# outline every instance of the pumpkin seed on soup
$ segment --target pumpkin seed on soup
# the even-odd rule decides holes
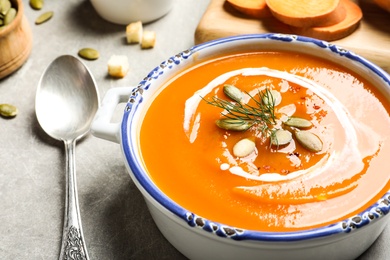
[[[306,119],[298,117],[290,117],[283,123],[286,125],[294,127],[301,129],[304,129],[312,127],[312,122]]]
[[[239,157],[245,157],[251,154],[255,149],[255,142],[247,138],[246,138],[239,141],[234,145],[233,150],[233,155]]]
[[[234,119],[224,118],[225,119],[220,119],[216,121],[216,125],[220,128],[227,130],[238,131],[245,131],[249,129],[253,124],[247,121],[242,120],[238,119]]]
[[[226,84],[225,86],[224,84],[223,90],[225,94],[226,95],[233,100],[240,103],[243,97],[242,91],[235,86],[234,85]]]
[[[17,107],[14,106],[9,104],[0,104],[0,115],[4,117],[14,117],[18,114],[18,110]]]
[[[39,16],[38,17],[35,21],[35,25],[36,24],[38,25],[43,23],[51,19],[54,14],[54,12],[50,11],[44,13]]]
[[[278,129],[280,130],[276,130],[271,137],[271,145],[276,146],[282,146],[287,144],[291,142],[292,140],[292,136],[291,132],[287,131],[288,130]]]
[[[92,48],[84,48],[79,50],[78,55],[83,58],[89,60],[95,60],[99,58],[99,56],[100,56],[98,51]]]
[[[269,105],[277,106],[278,105],[281,103],[282,97],[279,91],[273,90],[266,90],[265,94],[263,96],[262,100],[264,104]]]
[[[44,2],[44,0],[30,0],[29,3],[32,8],[36,10],[38,10],[42,9]]]
[[[316,135],[308,131],[297,131],[295,134],[296,140],[306,149],[312,152],[318,152],[322,150],[323,146],[323,144],[320,138]]]

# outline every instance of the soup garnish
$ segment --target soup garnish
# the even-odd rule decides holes
[[[292,133],[294,133],[297,140],[304,148],[312,152],[320,152],[322,149],[322,141],[318,136],[310,132],[300,130],[309,128],[313,125],[311,121],[298,117],[290,116],[276,128],[272,128],[277,124],[278,120],[275,115],[275,107],[281,103],[282,97],[279,91],[266,89],[263,91],[258,91],[257,98],[248,93],[246,94],[250,97],[249,101],[255,102],[253,106],[248,103],[242,103],[244,93],[234,85],[227,84],[223,86],[223,93],[236,102],[232,102],[213,96],[211,101],[205,100],[209,104],[224,109],[221,113],[224,118],[216,120],[216,125],[222,129],[236,131],[245,131],[253,127],[260,129],[262,136],[270,139],[270,145],[277,147],[289,144],[292,140]],[[253,146],[253,142],[239,141],[235,146],[239,143],[240,150],[244,149],[254,151],[251,147]],[[245,157],[250,155],[250,153],[233,153],[239,157]],[[284,123],[289,129],[282,129]]]

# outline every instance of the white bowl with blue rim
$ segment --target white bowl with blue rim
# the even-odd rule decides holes
[[[162,233],[173,246],[190,259],[305,259],[354,259],[363,253],[381,234],[389,220],[390,200],[390,192],[384,193],[378,201],[359,214],[334,224],[308,230],[293,232],[265,232],[241,229],[207,219],[187,210],[165,195],[152,181],[143,166],[137,143],[137,128],[140,123],[142,111],[148,108],[143,100],[152,97],[164,83],[182,69],[190,67],[196,59],[197,61],[236,50],[286,50],[309,54],[341,64],[369,79],[383,92],[390,96],[390,76],[376,65],[349,51],[329,43],[310,38],[292,35],[274,34],[253,34],[224,38],[198,45],[171,57],[156,67],[135,87],[113,88],[108,91],[92,125],[92,133],[97,137],[119,143],[123,153],[124,161],[132,179],[143,195],[154,221]],[[110,121],[116,108],[119,103],[127,103],[121,123],[111,123]]]

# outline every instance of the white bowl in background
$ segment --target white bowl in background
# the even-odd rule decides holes
[[[156,20],[160,18],[166,14],[170,11],[173,5],[173,0],[113,0],[109,1],[105,0],[91,0],[92,5],[98,14],[104,19],[110,22],[118,24],[126,25],[132,22],[140,21],[143,23],[148,23]]]

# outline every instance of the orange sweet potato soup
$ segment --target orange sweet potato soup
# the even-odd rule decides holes
[[[375,202],[390,188],[389,179],[390,132],[389,103],[367,80],[338,65],[318,58],[290,52],[257,52],[251,53],[237,53],[203,62],[179,74],[165,84],[149,103],[149,107],[139,128],[140,148],[145,166],[152,179],[162,191],[189,211],[213,221],[240,228],[264,231],[293,231],[317,227],[343,220],[360,212]]]

